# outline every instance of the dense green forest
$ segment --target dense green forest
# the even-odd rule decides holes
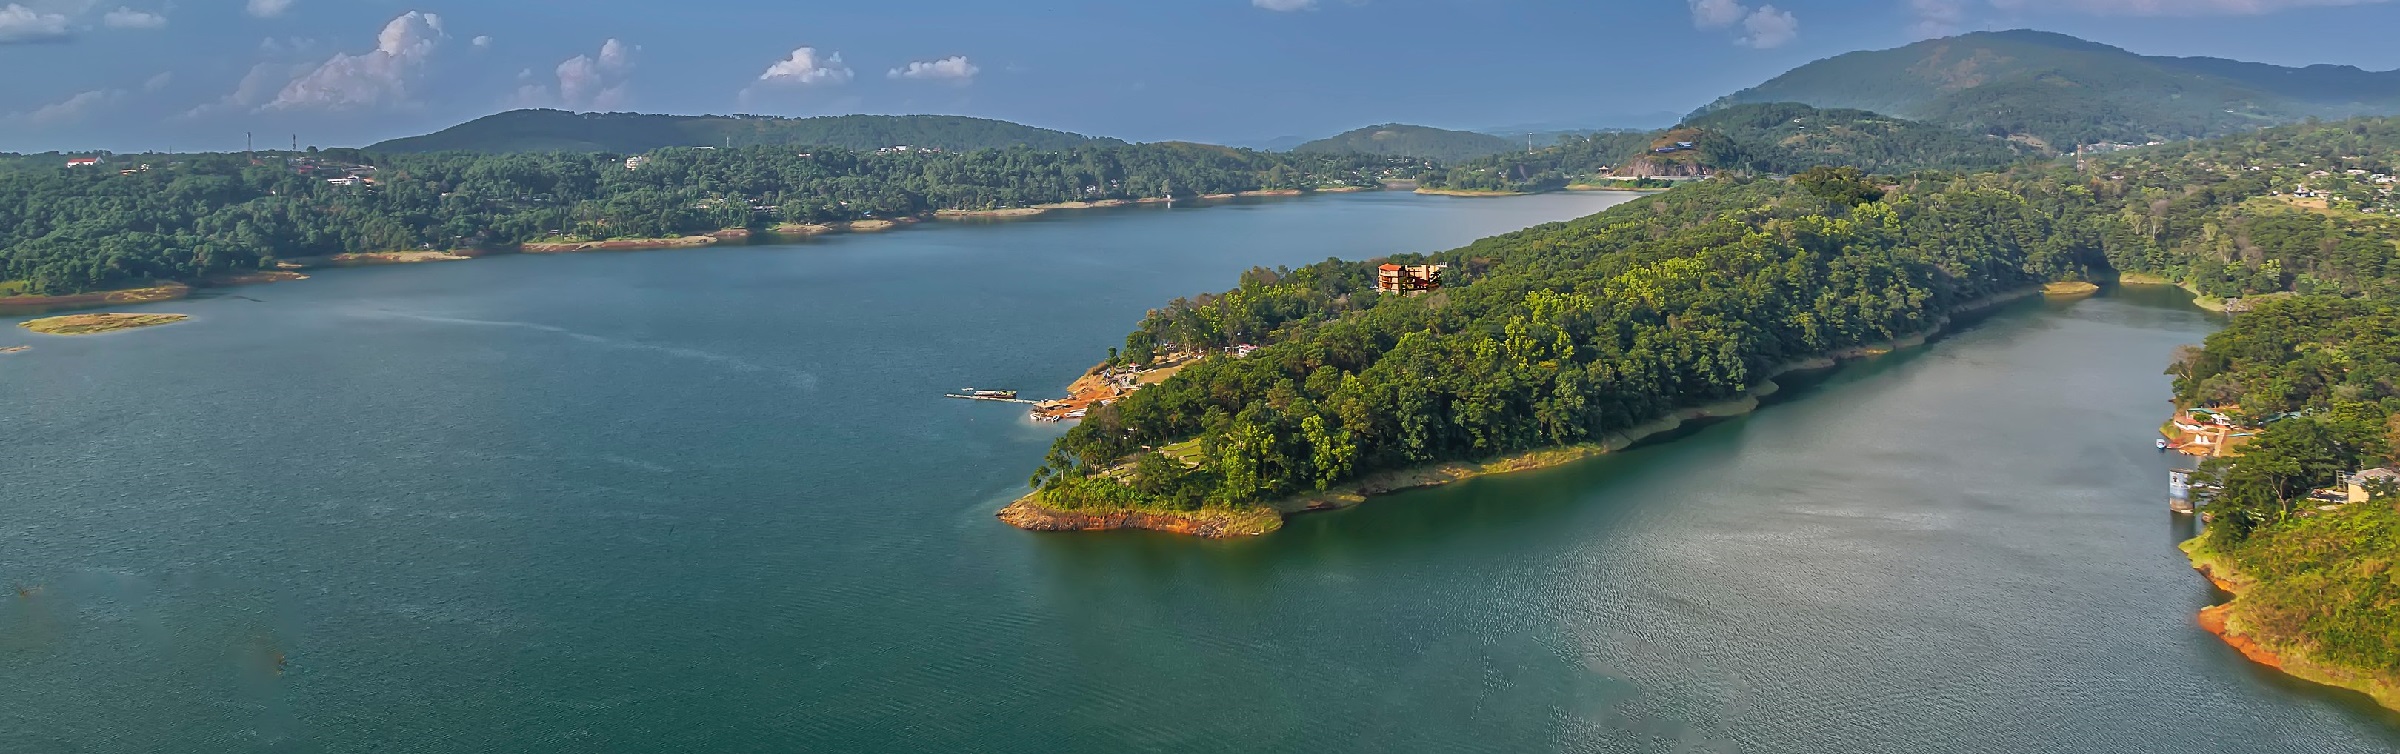
[[[1720,99],[1708,109],[1767,102],[1801,102],[1821,107],[1871,110],[1978,133],[2039,138],[2058,151],[2101,142],[2138,143],[2231,135],[2260,127],[2306,120],[2400,113],[2400,72],[2369,72],[2345,66],[2283,67],[2210,58],[2151,57],[2059,34],[2022,30],[1978,33],[1926,41],[1891,50],[1849,53],[1805,65],[1760,85]]]
[[[2392,235],[2375,236],[2369,213],[2338,217],[2281,203],[2272,195],[2290,168],[2330,149],[2365,162],[2400,146],[2400,123],[2369,120],[2282,129],[2171,150],[2129,152],[2076,165],[2044,160],[1996,172],[1867,178],[1854,169],[1815,169],[1793,181],[1719,178],[1631,203],[1594,217],[1503,236],[1432,257],[1451,266],[1449,288],[1422,298],[1374,294],[1368,264],[1333,261],[1294,270],[1256,270],[1232,291],[1169,303],[1131,334],[1120,357],[1137,362],[1165,352],[1210,352],[1235,343],[1265,346],[1246,359],[1207,358],[1167,382],[1100,411],[1061,439],[1036,480],[1045,499],[1063,507],[1241,507],[1341,482],[1372,471],[1592,440],[1687,407],[1739,395],[1773,364],[1920,331],[1962,301],[2043,281],[2142,272],[2226,296],[2305,290],[2338,295],[2383,295],[2397,273]],[[1177,463],[1143,449],[1196,442],[1202,452]]]
[[[2392,299],[2354,299],[2317,295],[2268,301],[2240,316],[2174,365],[2178,398],[2188,405],[2237,405],[2255,421],[2268,421],[2238,457],[2208,460],[2197,478],[2218,488],[2207,501],[2210,520],[2204,540],[2193,544],[2196,556],[2226,564],[2246,585],[2233,607],[2246,634],[2319,665],[2372,679],[2387,691],[2400,689],[2400,584],[2390,573],[2391,558],[2400,551],[2400,490],[2375,484],[2373,500],[2324,511],[2310,491],[2345,486],[2344,477],[2355,470],[2400,464],[2400,309]]]
[[[0,285],[34,293],[68,293],[261,269],[282,258],[410,249],[505,249],[529,241],[661,237],[798,223],[911,216],[944,209],[993,209],[1051,202],[1216,194],[1251,190],[1367,186],[1422,169],[1417,161],[1352,155],[1288,155],[1187,144],[1098,145],[1058,152],[1015,148],[958,153],[849,151],[811,147],[678,148],[646,155],[636,170],[618,155],[573,153],[381,155],[350,150],[261,156],[255,163],[239,153],[160,158],[143,171],[128,161],[95,168],[54,167],[0,173]],[[340,185],[329,181],[355,173],[371,177],[371,185]]]
[[[1827,110],[1791,103],[1742,104],[1700,115],[1670,130],[1646,133],[1611,132],[1562,139],[1559,144],[1529,153],[1518,151],[1460,164],[1433,175],[1427,184],[1439,188],[1503,191],[1550,191],[1609,169],[1621,176],[1629,174],[1691,176],[1729,171],[1764,174],[1795,174],[1819,166],[1852,167],[1875,172],[1902,173],[1923,170],[1971,170],[1996,168],[2038,155],[2036,149],[2001,139],[1855,110]],[[1654,150],[1678,147],[1679,142],[1691,142],[1693,148],[1661,154]]]
[[[1387,124],[1357,129],[1334,136],[1305,143],[1293,148],[1293,152],[1333,154],[1347,153],[1420,158],[1447,163],[1459,162],[1511,151],[1525,151],[1524,145],[1492,135],[1401,124]]]
[[[1138,361],[1169,351],[1210,351],[1235,343],[1264,345],[1247,358],[1209,358],[1092,415],[1060,439],[1035,479],[1044,503],[1069,510],[1241,508],[1336,484],[1378,470],[1592,441],[1657,419],[1675,409],[1740,396],[1778,364],[1925,331],[1955,306],[2045,280],[2078,276],[2102,262],[2096,234],[2057,207],[2072,199],[2059,191],[2025,196],[1997,175],[1918,182],[1890,193],[1852,171],[1825,170],[1800,181],[1718,180],[1691,185],[1590,217],[1488,239],[1431,259],[1452,265],[1453,285],[1425,297],[1375,294],[1368,264],[1331,261],[1294,270],[1254,270],[1233,291],[1174,302],[1152,313],[1129,338],[1121,358]],[[1177,456],[1147,450],[1196,441],[1198,453]]]
[[[797,118],[747,115],[691,116],[626,113],[576,113],[544,109],[500,112],[431,134],[380,142],[365,149],[382,155],[462,151],[495,154],[519,152],[599,152],[632,154],[673,147],[815,146],[867,151],[903,145],[952,151],[1025,147],[1040,150],[1065,150],[1094,145],[1122,145],[1117,141],[981,118],[929,115],[849,115]]]

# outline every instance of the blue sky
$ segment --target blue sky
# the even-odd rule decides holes
[[[938,0],[833,3],[793,0],[0,0],[0,151],[238,149],[247,130],[265,144],[351,146],[429,131],[510,107],[800,115],[854,112],[971,114],[1141,141],[1179,139],[1241,144],[1396,121],[1463,129],[1534,123],[1605,125],[1659,112],[1679,113],[1813,59],[1973,29],[2029,27],[2064,32],[2150,54],[2211,55],[2292,65],[2333,62],[2378,70],[2400,68],[2400,3],[2374,0],[1156,0],[1019,4]]]

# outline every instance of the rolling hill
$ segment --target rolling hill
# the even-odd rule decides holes
[[[1731,171],[1764,174],[1794,174],[1816,167],[1853,167],[1870,172],[1905,173],[1923,170],[1974,170],[1994,168],[2045,154],[2031,144],[1859,110],[1821,109],[1795,103],[1738,104],[1694,116],[1673,128],[1647,133],[1617,132],[1565,137],[1559,144],[1532,152],[1503,153],[1462,163],[1424,182],[1431,187],[1491,191],[1547,190],[1587,178],[1686,178]]]
[[[635,153],[676,146],[714,146],[805,145],[867,150],[903,145],[958,151],[1023,145],[1050,151],[1115,141],[989,119],[931,115],[849,115],[807,118],[752,116],[690,116],[623,113],[578,113],[538,109],[501,112],[427,135],[385,141],[368,147],[368,151],[388,153],[421,153],[455,151],[490,153],[531,152],[590,152]]]
[[[1821,109],[1795,103],[1764,103],[1734,106],[1689,119],[1682,127],[1700,132],[1699,145],[1710,168],[1786,174],[1797,173],[1816,166],[1855,167],[1868,171],[1895,173],[1922,170],[1986,170],[2039,154],[2032,146],[1992,136],[1888,116],[1863,110]]]
[[[2212,137],[2316,117],[2335,118],[2400,112],[2400,71],[2372,72],[2346,66],[2285,67],[2221,59],[2146,56],[2061,34],[2018,30],[1976,33],[1921,42],[1896,49],[1850,53],[1811,63],[1711,103],[1702,113],[1742,104],[1796,102],[1827,108],[1866,110],[1987,134],[2034,139],[2061,151],[2083,144]]]
[[[1486,134],[1401,124],[1386,124],[1362,128],[1299,145],[1291,151],[1302,153],[1347,153],[1424,158],[1444,162],[1457,162],[1522,149],[1516,142]]]

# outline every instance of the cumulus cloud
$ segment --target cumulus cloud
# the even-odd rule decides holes
[[[121,7],[103,15],[103,24],[108,27],[124,29],[155,29],[164,28],[167,24],[167,19],[161,14],[134,10],[128,7]]]
[[[101,108],[122,98],[125,94],[120,90],[94,90],[76,94],[62,101],[45,105],[27,113],[18,114],[12,118],[37,126],[57,126],[80,122]]]
[[[490,35],[480,35],[473,38],[469,43],[474,47],[480,49],[487,49],[493,44],[494,40]]]
[[[1799,22],[1795,16],[1772,5],[1763,5],[1742,20],[1744,35],[1736,41],[1742,45],[1759,49],[1769,49],[1782,46],[1796,38],[1799,30]]]
[[[963,85],[971,82],[981,69],[964,56],[953,56],[931,61],[914,61],[902,68],[891,69],[887,74],[888,78],[952,82]]]
[[[0,44],[6,44],[63,41],[71,37],[68,17],[64,14],[38,11],[20,4],[12,3],[0,8]]]
[[[789,57],[770,66],[756,79],[760,83],[783,86],[839,85],[851,81],[854,72],[842,61],[841,55],[837,52],[821,56],[819,51],[812,47],[801,47],[792,51]]]
[[[1252,0],[1252,4],[1256,7],[1272,11],[1288,12],[1312,9],[1317,5],[1316,0]]]
[[[1769,49],[1784,45],[1797,37],[1800,23],[1793,14],[1769,4],[1753,8],[1735,0],[1687,0],[1696,29],[1709,30],[1737,27],[1739,32],[1735,44],[1760,49]]]
[[[409,90],[446,35],[443,31],[439,15],[409,11],[392,20],[379,32],[377,48],[359,55],[337,54],[288,84],[261,110],[352,110],[408,104]]]
[[[559,64],[554,71],[557,78],[556,100],[568,108],[579,109],[612,110],[624,107],[629,102],[629,91],[623,79],[633,69],[632,48],[612,37],[602,44],[596,56],[578,55]],[[520,100],[535,97],[547,97],[549,93],[537,84],[520,90]]]
[[[161,91],[167,87],[173,80],[173,71],[159,73],[144,82],[142,86],[143,91],[153,93]]]
[[[246,7],[246,12],[253,17],[264,18],[271,18],[281,16],[294,4],[295,0],[248,0]]]
[[[1729,27],[1741,21],[1750,10],[1735,0],[1688,0],[1696,27],[1702,29],[1715,29]]]
[[[262,62],[251,67],[240,80],[232,92],[214,101],[197,106],[176,116],[179,120],[190,120],[226,112],[248,111],[265,103],[275,96],[284,84],[299,74],[314,69],[313,64],[296,67],[287,63]]]

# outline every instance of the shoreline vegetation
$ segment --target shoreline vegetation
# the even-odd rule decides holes
[[[1438,188],[1420,186],[1412,192],[1421,195],[1457,197],[1484,198],[1507,197],[1530,195],[1531,192],[1496,190],[1489,190]]]
[[[189,315],[158,313],[88,313],[35,319],[20,323],[18,327],[38,333],[62,336],[80,336],[151,327],[181,322],[189,319]]]
[[[2256,582],[2232,563],[2233,559],[2215,549],[2204,537],[2190,540],[2180,546],[2190,559],[2192,566],[2231,599],[2202,609],[2197,613],[2197,623],[2253,662],[2301,680],[2361,693],[2386,708],[2400,712],[2400,681],[2389,677],[2379,678],[2369,673],[2340,668],[2321,660],[2302,637],[2279,636],[2256,626],[2250,612],[2256,599],[2251,597]]]
[[[278,270],[218,275],[194,282],[170,282],[121,289],[62,295],[0,296],[0,313],[29,313],[177,300],[189,297],[195,289],[308,279],[297,270],[364,267],[472,260],[508,253],[547,254],[605,251],[644,251],[700,248],[763,236],[773,240],[795,240],[835,234],[884,232],[927,221],[983,221],[1027,219],[1064,211],[1118,208],[1169,203],[1173,201],[1203,203],[1238,199],[1356,193],[1388,189],[1336,185],[1310,190],[1291,189],[1246,191],[1176,199],[1152,198],[1050,203],[1025,207],[984,210],[939,210],[922,215],[816,224],[783,223],[764,230],[730,229],[708,234],[663,238],[630,238],[523,243],[511,249],[487,250],[468,249],[359,252],[277,260]]]
[[[2244,297],[2254,303],[2197,347],[2180,350],[2171,364],[2176,407],[2204,407],[2240,431],[2210,444],[2218,446],[2190,477],[2207,526],[2181,547],[2191,565],[2231,597],[2199,611],[2198,623],[2254,662],[2303,680],[2363,693],[2384,706],[2400,712],[2400,591],[2393,590],[2392,556],[2400,547],[2400,474],[2400,393],[2391,377],[2400,361],[2400,309],[2388,300],[2312,295]],[[2239,454],[2225,452],[2239,438]]]
[[[1681,429],[1688,423],[1737,417],[1757,411],[1764,400],[1783,389],[1774,379],[1789,374],[1835,368],[1847,362],[1884,356],[1899,350],[1920,347],[1946,330],[1955,317],[2041,294],[2044,288],[2030,287],[1964,303],[1938,319],[1923,332],[1884,343],[1857,346],[1783,364],[1767,372],[1741,397],[1680,409],[1656,420],[1611,434],[1601,441],[1539,448],[1478,461],[1454,461],[1375,472],[1326,490],[1294,496],[1255,506],[1180,511],[1127,508],[1116,510],[1064,510],[1043,505],[1034,491],[1020,497],[996,513],[1000,521],[1027,531],[1086,532],[1138,529],[1218,539],[1265,535],[1281,529],[1285,519],[1296,514],[1352,508],[1371,498],[1409,490],[1442,486],[1474,478],[1556,467],[1628,449],[1649,438]]]

